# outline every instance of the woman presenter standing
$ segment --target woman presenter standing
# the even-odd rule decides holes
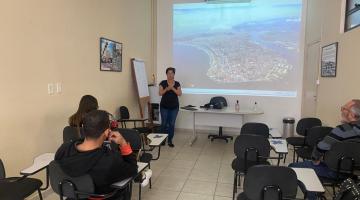
[[[175,74],[175,68],[170,67],[166,69],[167,80],[163,80],[159,85],[159,95],[162,96],[160,104],[161,122],[161,132],[168,134],[168,143],[169,147],[174,147],[173,141],[175,125],[176,118],[179,110],[179,101],[178,96],[182,95],[181,87],[179,82],[174,80]]]

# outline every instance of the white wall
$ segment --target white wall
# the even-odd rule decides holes
[[[122,105],[128,106],[134,118],[140,115],[130,67],[130,58],[135,57],[145,59],[148,73],[152,74],[151,13],[151,0],[109,0],[105,1],[93,0],[62,0],[58,1],[40,0],[29,1],[19,0],[2,0],[0,8],[1,38],[0,56],[2,63],[0,70],[0,89],[1,93],[0,104],[2,108],[0,115],[0,157],[4,162],[8,176],[18,176],[21,169],[32,164],[33,157],[45,152],[55,152],[62,142],[62,130],[67,123],[69,116],[76,111],[81,96],[87,94],[93,95],[98,99],[99,107],[113,113]],[[100,72],[99,67],[99,37],[105,37],[123,43],[123,72]],[[47,83],[62,82],[62,93],[47,95]]]
[[[298,83],[298,94],[296,98],[268,97],[238,96],[225,96],[230,106],[234,106],[236,100],[240,100],[240,107],[252,107],[255,101],[258,102],[260,108],[264,110],[264,114],[262,115],[250,117],[243,121],[252,121],[265,122],[271,127],[282,129],[282,118],[286,116],[291,116],[299,119],[301,115],[301,105],[302,83]],[[173,57],[172,50],[172,37],[173,33],[172,28],[172,10],[173,2],[169,1],[157,1],[157,83],[166,78],[165,70],[168,66],[172,66],[172,61]],[[195,105],[202,105],[209,102],[210,98],[216,95],[196,95],[184,94],[180,99],[180,105],[186,105],[190,104]],[[176,128],[185,129],[192,129],[192,118],[189,113],[179,112],[176,124]],[[303,64],[303,33],[301,38],[302,38],[300,50],[300,61],[299,66],[302,68]],[[187,2],[198,2],[200,1],[178,0],[174,0],[174,3]],[[217,127],[198,127],[201,129],[207,129],[211,128],[214,129]],[[301,72],[298,76],[302,77],[302,69]],[[225,129],[225,131],[229,130],[231,129]]]
[[[359,86],[359,78],[358,76],[360,72],[359,61],[358,55],[360,51],[360,29],[359,27],[344,33],[339,29],[343,29],[344,19],[344,15],[342,12],[344,0],[311,0],[314,1],[319,1],[317,9],[314,9],[312,15],[320,20],[322,26],[321,39],[321,47],[338,41],[337,68],[337,72],[336,77],[333,78],[319,77],[320,83],[318,88],[317,113],[318,117],[324,122],[329,125],[334,126],[338,125],[340,120],[340,107],[351,99],[360,99]]]

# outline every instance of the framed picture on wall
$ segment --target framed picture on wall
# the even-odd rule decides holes
[[[321,77],[336,77],[337,65],[337,58],[338,42],[336,42],[323,47],[322,46],[321,59]]]
[[[122,43],[121,43],[111,40],[104,38],[100,38],[100,70],[103,71],[110,71],[121,72],[122,70],[122,47],[123,49]]]

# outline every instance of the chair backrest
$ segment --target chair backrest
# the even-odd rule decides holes
[[[245,123],[241,128],[240,134],[245,134],[260,135],[265,137],[266,138],[270,137],[269,136],[269,128],[266,124],[262,123]]]
[[[129,119],[130,117],[129,111],[127,107],[125,106],[121,106],[119,110],[120,118],[121,119]]]
[[[234,152],[237,157],[243,159],[245,159],[245,155],[248,150],[247,156],[247,160],[256,161],[257,159],[256,152],[254,151],[257,151],[259,156],[265,157],[269,157],[270,153],[270,144],[267,138],[257,135],[253,135],[243,134],[245,135],[240,135],[235,139],[234,148]]]
[[[297,177],[295,172],[291,168],[282,166],[272,166],[258,165],[250,168],[249,169],[244,181],[244,192],[247,198],[253,200],[259,200],[268,199],[277,200],[279,195],[276,189],[280,189],[281,195],[284,198],[295,198],[297,193]],[[267,189],[265,192],[265,187]]]
[[[1,159],[0,160],[0,179],[2,179],[6,178],[5,168]]]
[[[217,97],[212,97],[210,100],[210,104],[214,105],[221,104],[222,104],[223,107],[226,107],[227,106],[227,102],[225,98],[221,96],[215,96]]]
[[[313,127],[317,126],[321,126],[322,124],[321,120],[317,118],[303,118],[299,120],[296,127],[296,131],[299,135],[306,136],[308,130]]]
[[[333,128],[332,127],[320,126],[315,126],[317,127],[313,127],[308,130],[306,141],[305,140],[306,144],[310,147],[313,147],[326,136],[330,133]]]
[[[135,129],[121,128],[119,128],[115,130],[117,130],[119,131],[126,141],[130,143],[131,148],[134,150],[141,150],[142,145],[141,142],[141,137],[139,132]]]
[[[56,161],[52,161],[49,165],[49,170],[50,184],[55,193],[59,194],[71,199],[76,198],[76,197],[76,193],[80,191],[81,192],[90,194],[94,194],[95,190],[95,189],[92,178],[91,179],[90,175],[86,175],[78,177],[71,177],[69,176],[61,169],[60,164]],[[77,198],[86,198],[89,196],[87,195],[79,195]],[[62,192],[60,191],[61,189],[59,188],[62,188]],[[61,185],[62,182],[62,187]]]
[[[121,128],[116,129],[119,131],[127,142],[129,142],[132,149],[136,156],[137,160],[139,160],[142,153],[142,143],[141,134],[135,129]]]
[[[64,143],[71,142],[77,140],[81,138],[78,132],[78,129],[76,127],[70,126],[66,126],[65,128],[64,126],[63,133],[63,141]]]
[[[324,157],[324,161],[327,166],[334,171],[342,173],[352,174],[353,171],[355,166],[360,166],[360,143],[354,142],[338,142],[334,144],[333,144],[330,150],[326,152]]]

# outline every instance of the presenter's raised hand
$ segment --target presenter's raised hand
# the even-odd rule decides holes
[[[172,89],[172,91],[176,91],[175,86],[174,88],[175,84],[175,81],[173,84],[168,86],[170,92]]]

